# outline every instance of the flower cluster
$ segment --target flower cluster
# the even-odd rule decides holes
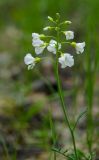
[[[41,54],[44,50],[46,46],[46,44],[44,43],[45,42],[40,39],[40,35],[37,33],[32,33],[32,39],[33,37],[32,42],[33,47],[35,47],[35,52],[37,55]]]
[[[64,34],[66,40],[64,41],[66,42],[61,42],[57,41],[57,39],[55,36],[53,39],[53,36],[46,36],[41,34],[41,35],[37,33],[32,33],[32,46],[34,47],[36,55],[42,54],[44,52],[45,48],[50,52],[54,54],[58,54],[58,61],[61,65],[61,68],[64,68],[68,66],[68,67],[72,67],[74,64],[74,60],[73,56],[69,53],[64,53],[61,51],[62,47],[63,46],[61,45],[66,43],[70,45],[75,48],[77,54],[80,54],[84,52],[85,42],[79,43],[69,41],[74,39],[74,32],[72,31],[60,31],[60,28],[56,26],[57,27],[52,27],[48,26],[43,29],[45,31],[53,29],[54,29],[56,32],[58,28],[60,32],[60,33]],[[28,69],[32,69],[35,65],[35,64],[41,60],[42,59],[38,57],[34,58],[31,53],[29,53],[24,57],[24,61],[27,66],[28,64]],[[67,24],[71,24],[71,21],[65,21],[62,23],[60,23],[60,25]],[[56,23],[53,19],[54,18],[49,17],[48,18],[51,22]],[[45,39],[47,39],[47,37],[48,37],[51,39],[47,42],[45,42]]]

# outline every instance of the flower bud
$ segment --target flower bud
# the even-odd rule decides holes
[[[56,18],[59,19],[60,19],[60,14],[58,13],[56,13]]]
[[[45,31],[52,29],[50,28],[52,27],[48,26],[42,29]]]
[[[65,21],[64,23],[69,25],[70,24],[73,22],[69,21]]]
[[[41,60],[41,58],[37,57],[35,58],[35,62],[40,62]]]
[[[60,28],[59,27],[55,27],[55,29],[57,32]]]
[[[46,36],[44,34],[40,34],[40,38],[45,38]]]
[[[71,45],[74,47],[76,47],[76,42],[72,42]]]
[[[51,20],[49,21],[54,22],[53,18],[49,16],[48,15],[48,20]]]

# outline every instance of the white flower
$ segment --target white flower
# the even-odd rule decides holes
[[[57,42],[54,40],[50,40],[48,47],[47,46],[48,51],[54,53],[52,54],[56,54],[56,48]],[[61,49],[61,44],[59,43],[58,49]]]
[[[39,39],[40,37],[41,36],[37,33],[32,33],[32,38],[35,39]]]
[[[64,68],[68,66],[68,67],[72,67],[74,64],[74,60],[73,56],[68,53],[64,53],[59,59],[59,63],[61,64],[61,68]]]
[[[26,65],[32,64],[35,60],[35,58],[29,53],[24,57],[24,61]]]
[[[76,43],[75,46],[77,54],[79,54],[84,52],[85,42],[81,42],[83,43]]]
[[[43,41],[39,39],[34,39],[32,40],[32,44],[34,47],[38,47],[44,44],[44,41]]]
[[[28,64],[28,70],[33,68],[35,65],[35,59],[29,52],[24,58],[24,62],[27,66]]]
[[[41,54],[45,48],[46,47],[44,41],[43,41],[39,39],[33,39],[32,44],[35,48],[36,55],[37,54]]]
[[[64,32],[65,35],[67,40],[75,39],[74,38],[74,32],[72,31],[68,31]]]
[[[56,54],[56,48],[57,42],[54,40],[50,40],[48,47],[47,46],[48,51],[53,53]]]

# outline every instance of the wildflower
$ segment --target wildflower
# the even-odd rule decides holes
[[[38,47],[44,44],[44,41],[43,41],[39,39],[34,39],[32,40],[32,44],[34,47]]]
[[[54,40],[50,40],[48,47],[47,46],[48,51],[54,53],[52,54],[56,54],[56,48],[57,42]],[[59,43],[58,49],[61,49],[61,44]]]
[[[35,65],[35,58],[29,53],[25,55],[27,56],[24,57],[24,62],[27,66],[28,64],[28,70],[33,69],[33,68]]]
[[[75,47],[76,49],[77,54],[83,53],[84,52],[85,42],[79,43],[72,42],[71,45]]]
[[[85,42],[81,42],[83,43],[76,43],[76,50],[77,54],[79,54],[84,52]]]
[[[74,32],[72,31],[68,31],[64,32],[65,35],[67,40],[75,39],[74,38]]]
[[[74,60],[73,56],[68,53],[66,53],[62,54],[62,55],[59,59],[59,63],[61,64],[61,68],[64,68],[68,66],[68,67],[72,67],[74,64]]]

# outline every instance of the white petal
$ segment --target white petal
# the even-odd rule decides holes
[[[74,60],[73,56],[68,53],[64,53],[59,59],[59,63],[61,64],[61,68],[64,68],[68,66],[71,67],[74,65]]]
[[[42,46],[40,47],[35,47],[35,52],[37,55],[42,53],[45,47],[46,46]]]
[[[39,39],[40,35],[37,33],[32,33],[33,40],[34,39]]]
[[[73,56],[67,53],[65,54],[65,58],[67,66],[72,67],[74,65],[74,61]]]
[[[64,59],[64,57],[63,56],[59,58],[59,63],[61,63],[61,68],[65,68],[66,66]]]
[[[54,40],[50,40],[50,43],[48,44],[52,44],[56,45],[58,43]]]
[[[49,52],[53,52],[52,53],[56,54],[56,50],[55,46],[51,45],[50,44],[47,48]]]
[[[81,42],[83,43],[76,43],[76,50],[77,54],[79,54],[84,52],[85,42]]]
[[[65,33],[67,41],[68,40],[74,39],[74,32],[72,31],[66,31]]]
[[[85,42],[82,42],[82,46],[85,47]]]
[[[32,44],[34,47],[38,47],[44,44],[44,41],[43,41],[39,39],[33,39]]]
[[[35,60],[34,56],[33,58],[32,56],[29,52],[24,58],[24,63],[27,65],[32,64]]]

